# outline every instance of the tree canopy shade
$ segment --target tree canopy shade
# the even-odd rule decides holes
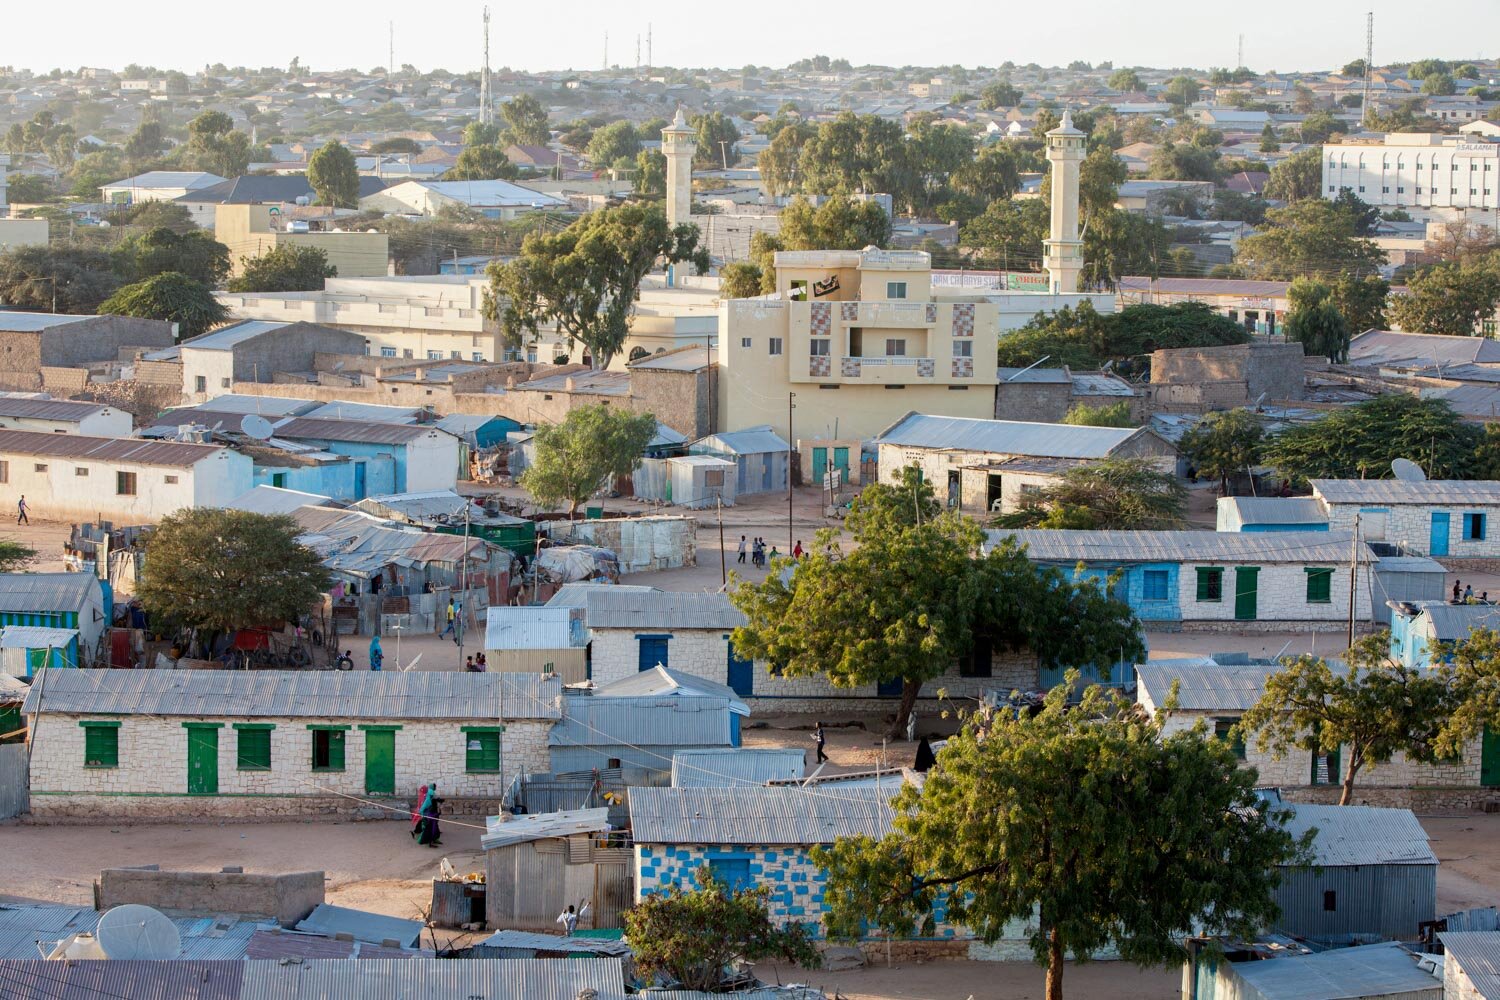
[[[1490,627],[1473,628],[1466,637],[1456,642],[1439,644],[1439,648],[1431,650],[1436,660],[1448,660],[1452,684],[1450,713],[1437,740],[1437,751],[1444,758],[1455,756],[1461,752],[1465,743],[1480,735],[1485,728],[1500,729],[1500,632]]]
[[[766,907],[771,889],[764,885],[733,890],[717,879],[707,863],[696,870],[696,888],[672,887],[665,892],[647,895],[624,914],[626,932],[632,944],[633,958],[637,973],[648,980],[661,975],[680,984],[684,990],[714,991],[723,984],[724,970],[739,961],[782,959],[810,969],[821,965],[821,956],[802,923],[778,927],[769,918]]]
[[[1135,458],[1105,460],[1067,470],[1055,484],[1044,487],[1017,511],[995,517],[994,526],[1002,528],[1025,528],[1105,530],[1164,530],[1184,527],[1187,492],[1173,473],[1160,471],[1149,459]]]
[[[657,149],[643,149],[636,157],[636,170],[633,185],[636,194],[659,198],[666,196],[666,156]]]
[[[469,145],[462,150],[454,166],[444,173],[443,178],[447,180],[493,180],[498,179],[513,180],[519,176],[519,169],[498,145]]]
[[[588,142],[586,154],[588,158],[596,167],[607,168],[622,159],[633,161],[641,148],[641,139],[633,125],[626,121],[616,121],[599,128]]]
[[[501,113],[515,142],[521,145],[543,146],[551,139],[547,111],[538,99],[530,94],[523,94],[501,106]]]
[[[692,263],[701,275],[709,268],[708,252],[698,244],[699,231],[692,223],[670,227],[661,206],[629,203],[585,214],[560,233],[534,232],[526,237],[516,260],[490,266],[486,314],[500,321],[508,343],[517,347],[527,335],[534,339],[543,323],[553,323],[559,332],[587,347],[595,369],[604,369],[625,342],[642,279],[659,261]]]
[[[254,258],[247,258],[242,261],[242,274],[228,282],[228,289],[233,292],[285,292],[322,290],[327,279],[337,276],[337,268],[328,263],[326,251],[320,248],[293,244],[280,244]]]
[[[718,169],[735,163],[738,157],[736,145],[740,137],[739,128],[719,110],[705,114],[694,116],[689,124],[697,131],[694,164],[698,169]]]
[[[1335,364],[1342,363],[1346,360],[1350,338],[1350,332],[1342,314],[1332,301],[1325,300],[1292,309],[1287,318],[1285,333],[1288,339],[1302,343],[1305,355],[1326,357]]]
[[[1247,474],[1260,463],[1263,451],[1264,428],[1259,417],[1247,408],[1237,408],[1232,410],[1211,412],[1182,436],[1179,449],[1200,475],[1220,480],[1222,494],[1227,495],[1230,477]]]
[[[1139,426],[1132,413],[1132,407],[1129,400],[1122,400],[1115,403],[1099,405],[1080,403],[1073,405],[1064,416],[1060,423],[1072,425],[1122,428]]]
[[[981,90],[980,99],[980,106],[986,110],[993,110],[1004,107],[1014,107],[1022,101],[1023,94],[1020,89],[1011,84],[1009,80],[1002,80],[987,85]]]
[[[1283,476],[1300,483],[1313,478],[1388,478],[1391,461],[1399,457],[1416,461],[1432,479],[1467,479],[1482,433],[1477,426],[1465,423],[1443,400],[1418,398],[1397,393],[1338,409],[1316,422],[1290,427],[1269,440],[1262,460]]]
[[[825,925],[831,938],[854,939],[871,923],[897,935],[933,934],[938,915],[993,943],[1013,921],[1025,921],[1033,955],[1046,969],[1046,1000],[1063,1000],[1064,962],[1069,953],[1083,959],[1112,946],[1123,960],[1145,967],[1182,962],[1181,938],[1202,933],[1254,934],[1274,919],[1278,866],[1299,857],[1298,845],[1282,825],[1286,814],[1261,802],[1255,791],[1255,772],[1240,768],[1229,745],[1198,728],[1169,735],[1123,696],[1090,686],[1075,709],[1068,704],[1069,685],[1049,691],[1041,713],[979,712],[946,745],[921,791],[905,786],[894,801],[894,829],[885,839],[842,838],[812,855],[827,871]]]
[[[1321,658],[1305,655],[1288,660],[1282,670],[1268,677],[1263,695],[1238,723],[1244,733],[1255,736],[1257,748],[1280,759],[1291,748],[1342,756],[1340,806],[1351,803],[1357,775],[1368,764],[1388,762],[1399,752],[1412,761],[1429,763],[1437,759],[1440,734],[1455,706],[1446,669],[1410,668],[1389,659],[1390,632],[1384,631],[1361,639],[1346,655],[1347,670],[1337,671]]]
[[[650,414],[636,414],[601,404],[570,409],[563,423],[539,425],[535,437],[536,461],[521,474],[520,485],[528,491],[539,506],[549,508],[568,503],[570,517],[609,478],[629,475],[635,468],[656,431],[656,419]]]
[[[1394,297],[1388,307],[1391,319],[1405,330],[1421,333],[1472,336],[1479,331],[1481,322],[1492,318],[1500,301],[1500,253],[1491,253],[1471,261],[1440,263],[1416,272],[1408,281],[1408,294]]]
[[[1044,664],[1105,665],[1143,650],[1130,607],[1104,594],[1095,584],[1035,566],[1010,539],[985,549],[985,535],[974,522],[940,508],[929,485],[910,467],[898,483],[869,485],[855,501],[846,523],[858,547],[842,552],[832,531],[821,530],[809,554],[794,563],[790,576],[774,570],[761,584],[741,583],[730,596],[748,622],[736,630],[732,641],[741,654],[779,667],[789,676],[824,675],[835,687],[901,681],[904,688],[892,732],[901,731],[924,682],[934,680],[975,649],[975,636],[991,640],[995,648],[1030,649]]]
[[[222,111],[209,110],[201,113],[188,124],[188,155],[198,168],[226,178],[234,178],[247,173],[253,149],[248,136],[234,129],[231,117]]]
[[[112,264],[117,275],[126,283],[137,282],[158,274],[177,272],[206,285],[216,284],[226,276],[230,269],[230,257],[228,248],[214,239],[212,233],[197,229],[181,234],[165,227],[157,227],[140,234],[127,237],[114,247]]]
[[[1374,274],[1386,259],[1385,253],[1373,242],[1358,235],[1358,218],[1346,208],[1321,199],[1309,199],[1267,212],[1267,226],[1261,231],[1240,241],[1235,259],[1253,278],[1291,281],[1300,275],[1327,275],[1333,278],[1348,272],[1360,276]]]
[[[1264,189],[1265,198],[1281,201],[1292,202],[1319,197],[1322,182],[1321,149],[1306,149],[1289,157],[1272,167]]]
[[[999,340],[998,361],[1001,366],[1023,367],[1050,356],[1049,364],[1064,365],[1077,369],[1099,368],[1105,361],[1114,360],[1123,371],[1140,364],[1142,356],[1158,349],[1217,346],[1248,343],[1249,335],[1243,327],[1201,303],[1183,303],[1166,306],[1151,304],[1130,305],[1115,313],[1099,314],[1087,300],[1074,309],[1066,307],[1053,314],[1040,314],[1023,327]]]
[[[97,313],[101,303],[111,296],[119,284],[108,251],[77,243],[60,242],[55,244],[17,247],[0,252],[0,300],[19,308],[77,314]]]
[[[1109,77],[1106,85],[1111,89],[1124,92],[1138,92],[1146,89],[1140,77],[1134,70],[1127,68],[1121,68],[1113,72]]]
[[[208,286],[178,272],[165,272],[120,288],[99,306],[100,313],[166,321],[178,324],[180,339],[194,337],[224,323],[228,318],[228,311],[215,297]]]
[[[184,627],[224,631],[256,626],[276,626],[295,620],[314,606],[331,581],[317,554],[296,541],[302,530],[290,517],[264,515],[229,509],[193,508],[170,514],[151,534],[146,547],[147,558],[138,595],[152,615]]]
[[[316,194],[319,204],[340,208],[357,208],[359,199],[359,176],[355,156],[339,141],[330,141],[313,153],[308,162],[307,179]]]

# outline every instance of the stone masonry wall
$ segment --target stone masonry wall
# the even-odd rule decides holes
[[[1455,560],[1500,558],[1500,506],[1387,505],[1367,504],[1328,504],[1329,531],[1352,531],[1355,514],[1361,513],[1361,508],[1386,506],[1383,539],[1388,542],[1402,544],[1409,553],[1430,556],[1431,530],[1431,517],[1434,512],[1449,514],[1449,555],[1439,558],[1447,567],[1449,557]],[[1467,540],[1463,538],[1463,517],[1465,513],[1486,514],[1485,538],[1481,540]],[[1371,531],[1370,514],[1365,514],[1361,521],[1362,536],[1370,540],[1377,540]]]
[[[97,814],[142,816],[177,815],[235,816],[326,812],[344,796],[346,810],[365,801],[365,734],[357,720],[292,718],[224,719],[218,737],[218,795],[187,795],[188,731],[182,723],[221,721],[203,717],[119,716],[118,767],[104,768],[84,766],[85,729],[78,723],[96,716],[42,715],[32,733],[31,806],[34,816],[70,815],[83,806]],[[435,780],[444,798],[498,799],[514,774],[549,770],[549,720],[510,720],[503,736],[501,773],[470,774],[466,772],[466,738],[460,727],[494,725],[494,719],[477,718],[468,722],[396,720],[394,803],[403,811],[421,785]],[[308,724],[351,725],[345,733],[345,766],[341,772],[311,770],[312,737]],[[272,723],[270,771],[237,768],[238,734],[234,722]],[[390,724],[392,720],[371,720],[372,726]]]

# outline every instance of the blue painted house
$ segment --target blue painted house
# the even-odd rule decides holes
[[[1315,498],[1308,497],[1222,497],[1217,500],[1217,531],[1251,533],[1278,531],[1327,531],[1329,527],[1327,513]]]
[[[1332,530],[1350,530],[1357,516],[1362,538],[1399,545],[1403,553],[1443,559],[1500,559],[1500,503],[1500,481],[1413,480],[1316,480],[1311,481],[1314,496],[1325,510]]]
[[[1497,628],[1497,608],[1488,604],[1453,604],[1442,601],[1392,602],[1391,645],[1391,658],[1409,667],[1428,667],[1437,664],[1435,644],[1456,642],[1467,638],[1474,628]]]
[[[353,500],[372,495],[456,488],[460,458],[459,438],[431,424],[388,423],[366,420],[294,417],[275,424],[274,439],[309,445],[333,454],[347,456],[354,460]],[[372,472],[383,468],[382,459],[391,459],[393,482],[376,485],[370,481]],[[315,489],[288,481],[280,486],[328,494],[326,489]]]
[[[107,585],[91,574],[81,573],[0,573],[0,630],[20,626],[73,632],[62,651],[63,665],[75,667],[92,661],[100,653],[101,641],[109,625],[110,595]],[[33,632],[12,641],[24,644],[15,648],[46,648],[27,646],[23,643],[39,642],[45,637]],[[31,666],[49,662],[28,655],[28,675]],[[45,638],[62,641],[62,631]],[[54,664],[58,653],[52,655]]]

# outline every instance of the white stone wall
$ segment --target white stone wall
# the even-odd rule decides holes
[[[117,768],[85,768],[83,720],[103,717],[43,714],[33,728],[30,778],[33,812],[45,812],[50,795],[73,799],[80,795],[99,797],[99,809],[110,811],[110,796],[187,796],[188,731],[183,722],[225,722],[218,732],[218,786],[220,798],[237,796],[312,797],[336,795],[365,797],[365,731],[358,729],[359,720],[291,718],[220,719],[155,716],[119,716]],[[547,741],[552,722],[539,720],[507,721],[502,743],[502,772],[491,774],[466,774],[466,739],[460,727],[494,725],[496,721],[479,718],[468,722],[396,721],[403,727],[395,732],[395,794],[398,799],[412,799],[421,785],[436,780],[443,797],[498,797],[515,774],[549,769]],[[234,721],[275,724],[271,737],[271,771],[238,769],[238,731],[231,727]],[[352,726],[345,733],[345,766],[343,771],[313,771],[311,724]],[[218,802],[214,797],[194,796],[194,801]],[[391,720],[370,720],[372,725],[387,725]]]
[[[1447,956],[1443,968],[1444,1000],[1486,1000],[1486,994],[1476,987],[1468,973],[1463,969],[1450,952]]]
[[[1259,564],[1257,580],[1257,604],[1255,621],[1283,621],[1292,622],[1327,621],[1348,622],[1349,565],[1317,564]],[[1184,562],[1178,575],[1178,599],[1182,621],[1235,621],[1234,591],[1236,579],[1236,564]],[[1331,568],[1330,599],[1328,603],[1308,603],[1307,598],[1307,566]],[[1197,597],[1197,570],[1201,568],[1222,568],[1221,599],[1217,602],[1198,602]],[[1356,576],[1356,619],[1368,622],[1371,614],[1369,574],[1362,567]]]
[[[878,699],[875,684],[838,688],[822,675],[793,677],[772,675],[763,661],[756,661],[750,705],[772,711],[803,711],[804,705],[778,704],[780,699]],[[975,697],[987,691],[1037,688],[1038,678],[1034,657],[1027,654],[996,654],[993,658],[991,678],[960,677],[956,669],[923,685],[922,698],[936,698],[941,689],[951,698]],[[727,685],[729,630],[681,629],[671,632],[666,667]],[[592,629],[592,678],[600,686],[632,675],[639,671],[639,635],[667,634],[665,630]]]
[[[1371,514],[1365,513],[1361,520],[1362,538],[1402,544],[1410,554],[1430,555],[1431,515],[1435,512],[1449,514],[1449,558],[1459,559],[1500,557],[1500,506],[1486,506],[1402,505],[1385,505],[1383,536],[1371,530]],[[1352,531],[1354,518],[1365,507],[1379,507],[1384,505],[1371,504],[1327,504],[1330,531]],[[1466,512],[1486,514],[1485,540],[1464,540],[1463,535],[1463,516]]]

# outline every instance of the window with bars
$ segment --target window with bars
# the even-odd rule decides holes
[[[1216,567],[1211,568],[1198,568],[1197,573],[1196,600],[1201,603],[1216,603],[1222,601],[1222,593],[1223,569]]]
[[[312,734],[312,752],[311,767],[313,771],[343,771],[345,767],[345,731],[338,729],[313,729]]]

